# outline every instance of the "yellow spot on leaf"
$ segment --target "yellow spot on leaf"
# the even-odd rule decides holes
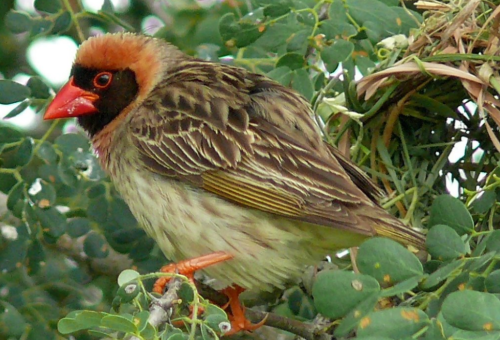
[[[491,322],[487,322],[489,323],[485,323],[483,326],[483,329],[486,331],[492,331],[493,329],[493,324]]]
[[[363,329],[369,326],[371,322],[371,319],[368,317],[363,317],[365,318],[361,319],[360,323],[360,327]]]
[[[462,291],[466,289],[466,287],[465,283],[461,283],[460,285],[459,283],[458,290]]]
[[[42,208],[46,208],[50,206],[50,201],[47,199],[41,199],[38,204],[39,207]]]
[[[402,317],[405,319],[412,321],[418,322],[419,320],[419,316],[417,312],[413,311],[411,311],[403,310],[401,313]]]
[[[362,313],[358,310],[355,310],[353,314],[355,318],[358,318],[361,314]]]
[[[380,268],[380,263],[376,262],[374,266],[376,269]]]
[[[391,278],[389,274],[385,274],[387,275],[384,275],[383,280],[384,282],[389,283],[391,282]]]
[[[400,26],[402,25],[402,21],[401,18],[397,17],[399,18],[396,18],[397,25]]]
[[[259,33],[261,33],[265,31],[266,30],[266,26],[264,25],[260,25],[258,28]]]
[[[18,268],[22,267],[22,263],[21,262],[17,262],[16,264],[16,268]]]

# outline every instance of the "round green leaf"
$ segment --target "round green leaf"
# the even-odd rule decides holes
[[[416,308],[397,307],[370,313],[361,320],[357,332],[357,336],[362,338],[365,336],[384,336],[393,339],[401,339],[412,336],[412,335],[428,325],[429,319],[427,315],[422,311]]]
[[[50,33],[54,23],[49,19],[46,19],[41,17],[37,17],[32,20],[32,24],[30,32],[30,37],[33,38],[44,35]]]
[[[117,295],[120,299],[121,303],[127,303],[131,301],[138,296],[141,290],[137,282],[128,282],[127,284],[123,284],[117,291]]]
[[[90,311],[72,311],[64,318],[59,321],[57,326],[58,330],[61,334],[68,334],[73,333],[77,331],[99,326],[103,317],[109,314],[106,313]]]
[[[7,208],[14,213],[15,216],[19,218],[21,217],[21,214],[24,207],[24,201],[25,197],[24,192],[25,186],[25,182],[19,182],[14,186],[13,186],[9,192],[7,202]]]
[[[459,200],[449,195],[441,195],[436,198],[432,204],[431,209],[429,222],[428,226],[431,227],[440,224],[446,225],[454,229],[460,236],[473,230],[474,226],[473,220],[465,205]]]
[[[394,284],[408,279],[414,276],[419,276],[423,274],[423,268],[421,263],[417,257],[400,244],[390,239],[376,237],[368,240],[360,246],[357,259],[360,272],[371,276],[377,279],[380,283],[389,284]]]
[[[75,238],[82,236],[86,234],[91,230],[90,221],[86,218],[76,217],[78,218],[73,218],[68,221],[67,226],[67,233],[70,237]]]
[[[89,142],[87,138],[79,134],[71,133],[65,134],[60,136],[55,140],[54,145],[59,149],[66,155],[68,155],[74,152],[89,152],[90,148]]]
[[[314,94],[314,90],[312,82],[307,71],[303,68],[292,71],[292,88],[301,93],[309,102]]]
[[[132,281],[138,278],[140,275],[137,271],[128,269],[122,271],[119,276],[118,279],[118,283],[120,287],[131,282]]]
[[[291,69],[287,66],[282,66],[274,69],[267,74],[267,76],[274,80],[278,81],[278,82],[284,86],[288,86],[290,83],[292,76]]]
[[[492,251],[499,252],[500,250],[500,230],[495,230],[490,233],[489,234],[486,241],[486,250],[489,252],[494,252]]]
[[[426,238],[426,246],[429,253],[432,257],[444,261],[461,257],[466,253],[467,249],[465,244],[456,231],[448,226],[439,224],[433,226],[429,231]]]
[[[107,244],[105,239],[101,235],[94,232],[90,232],[86,237],[83,246],[84,251],[89,257],[94,258],[104,258],[108,256],[109,250],[108,244]]]
[[[228,13],[221,17],[219,24],[219,31],[223,40],[227,42],[232,40],[232,44],[237,47],[243,47],[247,46],[252,43],[259,38],[262,34],[257,25],[247,19],[243,19],[237,22],[234,13]]]
[[[10,104],[14,103],[19,102],[29,97],[31,93],[31,91],[28,87],[18,83],[11,80],[0,80],[0,104]]]
[[[39,11],[50,13],[55,13],[61,9],[61,6],[60,1],[48,0],[35,0],[34,5],[35,8]]]
[[[475,212],[480,214],[484,214],[495,204],[496,200],[496,194],[494,190],[486,190],[481,193],[481,195],[474,200],[471,205],[471,209]]]
[[[56,162],[57,160],[57,154],[52,144],[48,142],[43,142],[38,148],[37,152],[37,156],[43,160],[47,163],[52,164]]]
[[[303,55],[297,53],[291,52],[284,55],[278,60],[276,64],[276,68],[284,66],[286,66],[292,70],[300,69],[304,67],[305,63],[305,60]]]
[[[30,30],[32,25],[32,21],[31,17],[27,14],[23,12],[19,12],[10,10],[5,17],[5,25],[11,32],[16,33],[23,33]]]
[[[492,272],[488,275],[485,281],[485,286],[486,290],[490,293],[496,293],[496,294],[500,293],[500,269]]]
[[[278,17],[286,14],[290,12],[290,8],[294,5],[292,1],[290,0],[278,0],[268,5],[264,8],[264,14],[265,16],[274,17]]]
[[[36,76],[30,78],[27,84],[27,87],[29,87],[31,91],[31,96],[35,98],[44,99],[48,99],[50,96],[50,88],[44,83],[40,77]]]
[[[341,39],[336,39],[332,45],[325,48],[321,53],[322,60],[328,65],[343,62],[350,58],[354,50],[354,44],[349,41]]]
[[[316,281],[313,286],[312,293],[314,299],[314,303],[318,312],[327,317],[332,319],[336,319],[344,316],[357,306],[361,302],[370,296],[376,294],[380,291],[380,287],[377,281],[373,278],[367,275],[357,274],[350,272],[337,270],[331,271],[323,271],[318,274]]]
[[[42,228],[43,232],[51,237],[56,239],[65,233],[66,229],[66,220],[65,216],[60,213],[56,208],[52,207],[41,209],[40,207],[34,206],[34,212],[36,217],[40,223]]]
[[[28,164],[31,160],[33,155],[34,144],[34,140],[30,137],[26,137],[16,149],[15,155],[12,158],[12,162],[17,166],[24,166]]]
[[[0,126],[0,143],[13,143],[18,141],[22,139],[23,138],[23,134],[18,130],[14,128],[5,126]]]
[[[451,293],[444,301],[442,307],[442,314],[445,320],[451,325],[462,330],[479,331],[496,331],[500,330],[500,300],[493,294],[467,290]]]
[[[379,299],[379,294],[373,294],[362,302],[347,315],[338,326],[333,333],[337,337],[345,337],[358,325],[360,320],[366,315],[372,312],[377,304]]]
[[[419,282],[422,278],[422,276],[414,276],[391,287],[386,289],[382,290],[380,296],[384,297],[388,297],[403,294],[411,291],[416,287],[417,287]]]
[[[13,306],[6,302],[0,301],[0,336],[2,335],[7,339],[11,337],[20,338],[25,330],[26,326],[26,322],[24,318],[20,312]]]
[[[230,330],[231,326],[231,324],[228,319],[226,315],[214,314],[210,315],[208,315],[204,320],[206,325],[212,329],[219,334],[224,333]]]
[[[70,12],[66,11],[64,11],[55,19],[53,28],[52,29],[52,33],[54,34],[58,34],[66,32],[71,26],[72,22],[71,20],[71,16]]]
[[[56,199],[56,191],[53,186],[49,183],[39,178],[37,178],[31,185],[28,190],[28,193],[32,203],[41,208],[46,208],[53,205]]]
[[[131,321],[125,317],[118,315],[108,315],[102,318],[100,326],[111,329],[116,331],[128,333],[128,332],[132,333],[137,332],[137,328],[135,324]]]
[[[308,39],[311,33],[311,29],[304,29],[292,34],[291,39],[289,39],[287,47],[288,52],[289,51],[305,51],[308,45]]]

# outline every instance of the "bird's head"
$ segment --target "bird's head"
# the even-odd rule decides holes
[[[96,134],[117,117],[121,115],[125,115],[136,105],[140,104],[160,79],[165,63],[161,62],[165,54],[165,46],[171,46],[159,40],[140,35],[125,33],[105,35],[91,38],[85,41],[78,50],[68,83],[63,86],[47,109],[43,119],[71,118],[77,116],[79,124],[92,136]],[[175,55],[176,50],[171,48]]]

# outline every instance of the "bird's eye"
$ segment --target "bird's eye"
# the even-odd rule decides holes
[[[94,77],[93,84],[96,88],[103,89],[109,86],[111,82],[112,78],[112,74],[109,72],[102,72],[98,74]]]

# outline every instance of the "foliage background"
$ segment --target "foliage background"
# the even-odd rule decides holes
[[[326,270],[317,275],[309,271],[300,285],[292,288],[277,300],[261,300],[264,309],[298,322],[305,337],[323,339],[326,332],[334,332],[336,338],[385,339],[498,339],[500,335],[499,267],[500,234],[497,230],[498,160],[494,108],[498,87],[498,16],[495,1],[432,1],[425,4],[392,0],[279,0],[175,1],[131,0],[127,12],[116,14],[108,0],[97,13],[86,11],[78,0],[35,0],[36,16],[14,10],[14,0],[0,2],[0,71],[7,80],[0,80],[0,104],[20,103],[6,118],[22,115],[28,105],[41,114],[55,92],[26,62],[26,47],[40,36],[67,35],[79,43],[97,28],[105,32],[121,30],[140,31],[142,19],[153,14],[165,24],[155,35],[168,40],[187,53],[201,58],[233,64],[264,74],[302,93],[312,104],[328,140],[338,146],[375,179],[389,194],[384,207],[413,226],[428,229],[428,259],[423,265],[412,252],[386,239],[372,239],[359,248],[355,271],[349,259],[333,257],[333,263],[324,265],[345,270]],[[86,137],[71,124],[41,122],[34,130],[22,131],[4,119],[0,124],[0,339],[64,339],[71,334],[79,339],[107,336],[152,339],[215,338],[219,332],[217,321],[225,319],[215,307],[194,321],[178,310],[180,319],[197,325],[192,332],[171,326],[156,328],[147,325],[150,279],[130,271],[122,275],[119,290],[116,276],[129,267],[143,274],[153,272],[167,262],[152,240],[144,234],[97,164]],[[241,337],[292,338],[289,332],[266,330]],[[26,86],[8,80],[20,72],[32,75]],[[481,95],[475,95],[464,79],[481,84]],[[483,110],[482,97],[493,96],[488,102],[490,117]],[[460,199],[446,195],[452,181]],[[132,277],[139,286],[130,293],[126,281]],[[450,154],[459,141],[458,160],[450,161]],[[204,300],[186,298],[187,303],[212,306]],[[385,40],[400,33],[413,39]],[[384,69],[392,70],[388,77],[375,78]],[[413,66],[413,71],[397,69],[397,65]],[[319,322],[318,311],[332,322]],[[357,88],[356,76],[366,77]],[[480,105],[469,105],[472,98]]]

